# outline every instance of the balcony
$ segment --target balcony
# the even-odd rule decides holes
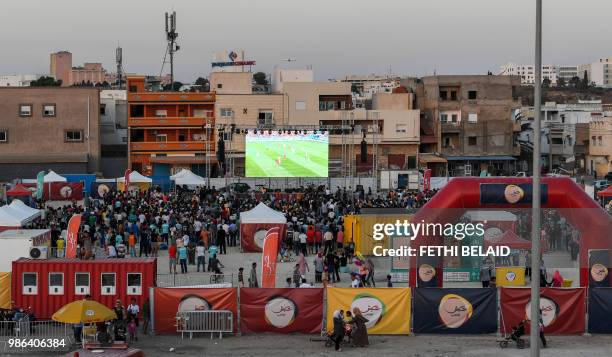
[[[164,142],[130,142],[130,150],[133,151],[202,151],[206,150],[206,141],[181,141],[179,142],[168,141]],[[210,142],[209,148],[214,151],[214,142]]]
[[[185,104],[189,102],[204,103],[215,103],[215,92],[149,92],[138,92],[134,93],[128,93],[128,102],[146,102],[150,103],[159,102],[167,103],[172,102],[176,102],[181,104]]]
[[[136,118],[130,117],[127,124],[131,127],[183,127],[187,126],[196,127],[204,127],[208,121],[209,124],[214,125],[215,121],[214,116],[208,117],[146,117]]]
[[[459,123],[452,123],[446,122],[448,123],[441,123],[441,129],[442,133],[460,133],[461,131],[461,124]]]

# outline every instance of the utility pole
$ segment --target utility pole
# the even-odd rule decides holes
[[[171,89],[174,90],[174,53],[180,49],[180,46],[176,44],[176,39],[178,38],[178,34],[176,31],[176,12],[174,11],[169,15],[166,11],[165,16],[165,30],[168,43],[167,51],[170,57],[170,65]]]
[[[530,318],[531,322],[530,335],[530,357],[539,357],[540,353],[539,342],[540,298],[540,261],[541,263],[540,250],[541,220],[541,170],[540,166],[541,154],[541,100],[542,80],[541,76],[542,66],[542,0],[536,0],[536,20],[535,43],[535,62],[534,105],[535,112],[534,135],[534,139],[533,162],[532,201],[532,250],[531,273],[531,305]],[[549,150],[553,146],[549,144]]]

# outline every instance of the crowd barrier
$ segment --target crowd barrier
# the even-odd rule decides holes
[[[337,310],[351,311],[357,306],[368,321],[367,325],[369,334],[407,334],[411,333],[466,334],[508,333],[521,321],[528,318],[530,310],[530,289],[509,287],[497,288],[336,288],[204,288],[158,287],[151,289],[152,319],[156,333],[172,333],[177,331],[176,317],[178,312],[219,310],[230,311],[233,319],[232,332],[251,333],[269,332],[278,333],[316,333],[333,328],[333,313]],[[612,333],[612,288],[548,288],[541,288],[541,306],[545,333],[550,334],[581,334],[586,332],[599,333]],[[589,297],[587,310],[587,292]]]
[[[0,321],[0,347],[4,353],[10,347],[8,341],[14,339],[60,339],[64,341],[67,346],[71,345],[73,341],[73,331],[70,325],[53,321],[30,321],[26,319],[18,321]],[[20,348],[23,352],[33,351],[37,350],[40,351],[40,347],[32,346],[24,346]]]
[[[219,338],[221,339],[223,333],[231,333],[234,331],[233,324],[233,314],[231,311],[221,310],[210,310],[208,311],[178,311],[176,318],[176,331],[181,333],[181,338],[183,338],[185,333],[189,333],[190,339],[192,339],[194,333],[210,333],[212,338],[214,333],[219,333]]]

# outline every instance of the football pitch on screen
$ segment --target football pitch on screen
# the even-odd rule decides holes
[[[246,151],[246,171],[245,173],[247,177],[328,177],[328,143],[308,140],[292,141],[251,141],[247,142]]]

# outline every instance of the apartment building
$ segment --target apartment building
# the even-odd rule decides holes
[[[0,75],[0,87],[19,87],[30,86],[31,82],[36,80],[41,76],[30,74],[21,74],[19,75]]]
[[[590,83],[591,83],[598,87],[612,88],[612,57],[608,57],[604,58],[600,58],[597,62],[586,64],[579,66],[579,72],[578,77],[582,78],[586,75]]]
[[[216,156],[215,127],[215,92],[190,92],[152,91],[147,87],[145,76],[128,76],[127,80],[128,124],[128,165],[132,170],[136,170],[145,175],[168,176],[186,168],[197,174],[206,176],[209,166],[211,175],[216,175],[218,171]]]
[[[515,76],[472,75],[454,76],[423,76],[417,92],[417,104],[429,131],[426,135],[436,135],[435,144],[428,147],[437,147],[436,152],[429,152],[421,162],[422,166],[433,169],[435,175],[443,175],[444,163],[440,159],[440,155],[448,161],[448,175],[453,176],[464,176],[479,175],[483,170],[495,175],[504,173],[509,174],[516,171],[516,158],[521,152],[516,140],[516,135],[520,130],[520,126],[515,124],[514,117],[515,112],[520,106],[520,101],[514,92],[521,80]]]
[[[50,75],[54,77],[57,80],[62,80],[62,86],[71,86],[77,84],[89,82],[93,84],[102,83],[108,79],[106,70],[103,68],[101,63],[86,63],[82,66],[73,66],[72,57],[72,53],[65,51],[61,51],[50,54]]]
[[[101,169],[104,177],[118,177],[122,175],[127,167],[127,144],[128,140],[127,111],[127,90],[100,90],[100,121],[101,143],[102,158],[101,159]]]
[[[592,121],[589,125],[589,147],[587,159],[587,169],[590,174],[596,173],[598,177],[602,177],[612,170],[612,117],[602,117],[601,119]]]
[[[535,82],[535,66],[533,65],[517,64],[512,62],[505,64],[500,67],[500,75],[511,76],[520,76],[521,84],[528,85],[533,85]],[[558,80],[559,66],[555,65],[542,65],[542,79],[549,79],[552,85],[556,85]],[[565,71],[563,75],[566,75]]]
[[[100,141],[100,98],[98,89],[92,88],[29,87],[9,87],[0,89],[0,180],[8,180],[16,178],[34,178],[40,170],[53,170],[59,173],[98,173],[100,169],[101,146]]]

